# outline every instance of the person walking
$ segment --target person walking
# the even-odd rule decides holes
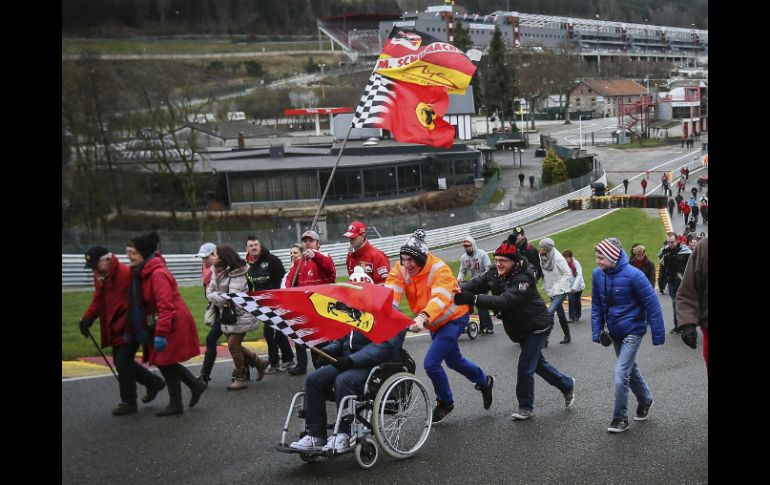
[[[669,196],[667,204],[667,207],[670,219],[673,218],[673,212],[676,206],[676,202],[674,201],[673,197]]]
[[[529,181],[530,188],[533,189],[535,188],[534,183],[535,185],[535,176],[532,174],[531,173],[528,179]]]
[[[250,376],[247,367],[255,367],[257,371],[257,381],[261,381],[269,364],[258,356],[255,352],[242,345],[246,333],[258,329],[259,322],[254,316],[238,305],[232,304],[230,300],[223,298],[221,294],[246,292],[249,288],[246,276],[248,269],[246,261],[242,260],[236,251],[228,245],[218,245],[216,252],[217,256],[211,281],[207,290],[207,297],[219,310],[220,320],[223,332],[227,339],[228,349],[233,360],[234,368],[232,373],[233,381],[226,389],[231,390],[238,390],[245,389]],[[228,313],[232,315],[232,321],[225,317]]]
[[[317,232],[309,230],[303,233],[301,239],[304,248],[301,256],[294,261],[287,275],[286,283],[287,287],[296,287],[335,283],[336,279],[336,270],[333,259],[327,254],[320,251],[320,238]],[[307,347],[302,344],[296,344],[295,349],[297,364],[292,368],[287,373],[294,376],[307,374]]]
[[[661,262],[659,274],[659,285],[661,290],[667,286],[669,295],[671,297],[673,306],[674,325],[670,333],[679,333],[676,305],[677,293],[692,251],[689,246],[680,242],[680,239],[674,231],[667,234],[666,244],[659,252],[658,257]]]
[[[629,184],[629,180],[626,178],[624,178],[622,182],[624,187],[624,194],[627,194],[627,192]]]
[[[139,330],[132,325],[127,325],[127,296],[131,282],[131,276],[129,267],[119,262],[118,258],[104,246],[93,246],[85,254],[85,268],[93,271],[94,291],[91,302],[81,319],[79,325],[80,333],[87,338],[91,335],[90,328],[97,317],[100,322],[101,348],[112,347],[113,360],[118,374],[120,401],[112,410],[112,415],[119,416],[137,413],[137,383],[144,385],[147,391],[141,402],[148,403],[155,399],[159,391],[166,387],[164,380],[135,361],[135,355],[140,345],[144,343],[145,324]]]
[[[540,253],[540,263],[543,274],[543,289],[551,299],[548,311],[552,318],[556,314],[564,334],[564,339],[558,343],[563,344],[569,344],[571,340],[570,332],[565,313],[563,307],[563,303],[572,288],[573,276],[566,261],[560,252],[555,248],[555,244],[553,240],[549,238],[544,238],[539,241]]]
[[[488,255],[485,251],[477,249],[475,241],[470,235],[462,243],[465,253],[461,256],[459,272],[458,271],[457,280],[460,284],[465,280],[465,276],[469,273],[471,279],[479,275],[483,274],[492,267]],[[480,325],[480,329],[479,333],[483,335],[491,335],[494,333],[492,320],[488,310],[478,308],[478,312]]]
[[[540,259],[538,250],[526,239],[524,229],[520,226],[516,226],[506,240],[510,244],[516,246],[517,250],[522,256],[526,257],[528,261],[536,270],[536,277],[539,281],[544,276],[540,264]]]
[[[585,288],[585,283],[582,271],[582,267],[577,259],[573,255],[572,251],[568,249],[562,253],[573,275],[573,282],[568,297],[568,310],[569,322],[575,322],[579,321],[582,315],[582,305],[581,301],[582,293]]]
[[[131,269],[131,284],[128,292],[127,323],[133,326],[140,341],[144,339],[145,333],[153,335],[152,344],[142,357],[148,356],[149,364],[157,366],[166,381],[169,398],[169,404],[162,410],[155,415],[161,417],[183,413],[181,382],[189,388],[191,395],[189,407],[194,407],[207,387],[205,383],[195,378],[182,363],[200,354],[199,340],[194,320],[179,292],[176,280],[168,269],[164,259],[157,249],[159,238],[156,232],[135,237],[127,242],[126,253]],[[148,328],[144,328],[148,319],[153,322]]]
[[[654,401],[652,394],[635,362],[636,355],[649,325],[652,333],[653,346],[662,345],[665,341],[665,331],[661,307],[653,288],[641,272],[628,264],[627,257],[618,238],[608,238],[599,242],[595,248],[597,268],[592,272],[592,306],[591,311],[592,341],[599,343],[601,330],[606,327],[612,340],[617,358],[614,368],[615,398],[612,419],[607,431],[611,433],[625,432],[631,426],[628,417],[628,394],[630,388],[638,403],[634,420],[639,421],[647,420]]]
[[[253,292],[274,289],[279,289],[286,272],[282,262],[263,245],[256,235],[248,235],[246,241],[246,255],[247,271],[245,275],[249,292]],[[263,333],[268,349],[268,366],[265,370],[266,374],[288,369],[294,365],[294,355],[287,336],[280,331],[275,330],[271,325],[263,325]]]
[[[630,262],[635,267],[641,271],[649,281],[653,288],[655,287],[655,265],[649,259],[646,254],[646,246],[639,244],[634,244],[631,249],[632,256]]]
[[[703,354],[708,373],[708,237],[698,241],[687,264],[676,298],[676,306],[677,318],[679,322],[685,322],[680,325],[682,341],[693,349],[697,349],[697,334],[696,325],[700,327],[703,335]]]
[[[524,187],[525,175],[523,172],[520,172],[518,176],[518,178],[520,182],[520,187]]]
[[[478,308],[490,309],[499,314],[503,322],[503,328],[510,339],[521,346],[517,369],[516,395],[519,409],[511,415],[514,420],[526,420],[534,415],[534,374],[541,376],[545,381],[558,389],[563,394],[567,409],[573,404],[575,397],[575,379],[562,374],[546,360],[542,353],[548,335],[553,325],[553,318],[548,313],[537,289],[536,269],[514,246],[507,241],[501,244],[494,253],[495,267],[469,281],[461,283],[461,292],[454,295],[454,303],[460,305],[474,305]],[[485,294],[491,290],[492,296]]]
[[[642,178],[641,183],[642,190],[644,195],[646,194],[646,190],[648,183],[646,178]]]
[[[217,355],[217,345],[219,338],[223,335],[220,322],[215,318],[216,314],[216,309],[209,300],[206,309],[206,315],[204,318],[204,324],[211,327],[206,338],[206,350],[198,379],[208,385],[213,368]],[[204,298],[212,276],[212,266],[216,259],[216,244],[208,242],[202,245],[195,256],[202,259],[202,272],[201,277],[203,285]]]
[[[400,260],[395,263],[388,276],[385,286],[392,289],[394,294],[393,305],[397,307],[405,296],[415,317],[409,331],[419,332],[424,328],[429,329],[432,341],[424,358],[424,368],[433,385],[437,402],[432,414],[432,423],[441,422],[454,408],[454,399],[447,375],[441,364],[444,360],[449,368],[456,371],[475,384],[475,388],[481,392],[484,409],[489,409],[492,405],[494,378],[488,375],[475,363],[462,356],[457,340],[468,324],[470,308],[466,305],[456,305],[453,300],[453,294],[460,289],[449,265],[431,253],[425,241],[426,231],[417,228],[400,249]]]
[[[367,227],[362,221],[353,221],[348,227],[343,236],[349,239],[350,244],[346,261],[348,274],[350,276],[356,266],[361,266],[374,283],[379,284],[384,284],[391,267],[388,259],[386,255],[367,240]]]

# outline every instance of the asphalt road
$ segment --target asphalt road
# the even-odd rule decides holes
[[[668,335],[665,345],[653,347],[647,334],[636,360],[656,400],[647,422],[633,422],[630,431],[616,435],[607,434],[614,398],[612,379],[613,352],[590,341],[590,308],[584,308],[582,322],[572,324],[572,345],[558,345],[562,333],[557,324],[545,357],[556,367],[577,380],[576,401],[571,409],[565,410],[561,393],[536,376],[535,419],[514,423],[509,416],[515,409],[515,371],[519,350],[497,324],[494,336],[460,337],[461,352],[497,378],[492,409],[483,411],[480,393],[458,373],[448,372],[455,396],[455,411],[443,422],[435,426],[425,446],[409,459],[398,461],[383,454],[373,470],[360,469],[351,454],[306,465],[297,456],[274,451],[292,394],[302,387],[302,378],[281,373],[271,375],[238,393],[226,391],[232,364],[226,361],[215,365],[212,383],[197,406],[181,415],[157,419],[153,414],[167,404],[166,392],[131,416],[113,417],[109,411],[118,400],[117,383],[113,376],[62,381],[62,484],[154,482],[168,484],[256,483],[349,483],[470,484],[552,483],[695,484],[708,482],[708,380],[700,345],[697,351],[685,346],[678,335]],[[405,345],[418,363],[417,375],[434,394],[421,365],[430,337],[422,335],[408,338]],[[558,218],[531,226],[531,237],[541,237]],[[672,327],[671,299],[659,294],[668,328]],[[630,396],[628,412],[633,413],[637,402]],[[190,398],[185,387],[184,402]]]

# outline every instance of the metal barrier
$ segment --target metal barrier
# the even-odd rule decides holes
[[[513,227],[535,221],[567,207],[567,200],[572,198],[591,195],[590,185],[570,193],[531,207],[502,216],[426,231],[426,241],[432,249],[458,244],[466,237],[483,238],[510,231]],[[62,287],[90,286],[93,281],[92,272],[83,268],[84,261],[83,255],[62,254]],[[200,278],[201,268],[201,259],[188,254],[164,254],[163,256],[171,272],[177,280],[194,280]],[[401,247],[410,234],[394,236],[369,240],[390,258],[397,256]],[[344,264],[349,248],[348,243],[322,245],[322,250],[331,256],[337,265]],[[289,267],[289,249],[275,249],[270,252],[277,256],[288,270]],[[127,264],[129,260],[123,255],[117,255],[120,261]],[[596,181],[606,183],[606,173]],[[239,253],[244,258],[246,253]]]

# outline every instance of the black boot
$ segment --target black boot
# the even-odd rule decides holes
[[[571,342],[570,331],[567,321],[564,322],[560,322],[560,325],[564,333],[564,339],[558,343],[562,344],[568,344]]]
[[[166,387],[166,381],[161,380],[159,384],[155,385],[148,385],[146,388],[146,393],[144,397],[142,397],[142,403],[148,403],[152,401],[157,397],[158,393]]]
[[[172,401],[162,410],[156,413],[156,417],[161,417],[178,414],[183,414],[183,406],[181,400],[178,401]]]
[[[571,338],[569,334],[567,334],[562,341],[558,342],[561,344],[567,344],[571,343]]]
[[[206,383],[194,377],[187,368],[184,367],[179,371],[181,380],[187,385],[191,393],[191,398],[188,405],[191,409],[196,405],[200,397],[207,387]]]

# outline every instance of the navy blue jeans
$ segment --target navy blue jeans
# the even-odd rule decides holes
[[[366,380],[372,368],[364,368],[352,369],[341,372],[331,365],[325,365],[310,373],[305,380],[305,389],[304,404],[306,415],[305,421],[308,434],[316,438],[327,439],[327,423],[325,393],[325,389],[333,383],[334,387],[335,400],[338,406],[343,397],[355,394],[362,394]],[[340,424],[339,432],[350,434],[350,422]]]
[[[674,328],[678,328],[678,323],[676,311],[676,300],[678,291],[681,281],[673,280],[669,280],[667,287],[668,293],[672,300],[674,319]]]
[[[493,330],[493,325],[491,317],[488,309],[484,309],[478,308],[477,310],[479,318],[480,325],[480,329],[484,330],[486,329]]]
[[[431,334],[432,342],[424,358],[424,369],[432,382],[437,399],[448,405],[453,404],[453,396],[446,373],[441,364],[444,360],[449,368],[461,374],[475,384],[486,385],[487,377],[483,370],[475,363],[463,357],[459,349],[458,338],[465,330],[469,321],[469,313],[450,321]]]
[[[573,321],[581,319],[582,311],[581,302],[582,290],[572,293],[570,293],[568,297],[568,309],[569,319]]]
[[[157,387],[163,382],[162,378],[152,373],[145,367],[135,361],[135,355],[139,347],[139,343],[128,343],[121,345],[113,346],[112,352],[115,365],[118,375],[121,402],[128,403],[136,403],[137,395],[136,382],[145,386],[150,386]]]
[[[217,343],[219,339],[223,334],[220,323],[213,323],[206,338],[206,350],[204,355],[204,359],[200,374],[207,379],[210,377],[217,355]]]
[[[520,343],[521,349],[518,363],[516,393],[520,409],[534,410],[534,373],[538,375],[563,393],[570,391],[574,386],[571,378],[561,373],[547,361],[542,354],[542,350],[548,337],[548,333],[525,336]]]

